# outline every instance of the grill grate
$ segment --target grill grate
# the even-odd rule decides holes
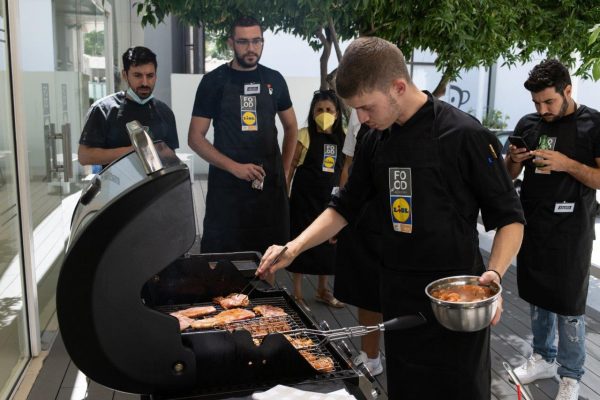
[[[237,321],[213,328],[213,330],[224,330],[231,331],[239,329],[244,329],[250,332],[255,345],[259,346],[265,336],[271,333],[282,333],[311,365],[316,370],[322,373],[333,373],[343,370],[338,361],[331,353],[324,342],[315,335],[293,332],[305,328],[315,328],[307,325],[296,311],[283,296],[276,297],[266,297],[250,298],[250,304],[244,308],[250,310],[259,305],[268,305],[282,308],[288,315],[268,317],[258,317],[246,320]],[[171,313],[192,307],[214,305],[218,313],[225,310],[219,305],[211,303],[196,303],[187,305],[177,305],[159,306],[154,309],[166,313]],[[209,330],[196,330],[189,328],[181,333],[188,335],[198,334]],[[214,313],[206,317],[213,316]]]

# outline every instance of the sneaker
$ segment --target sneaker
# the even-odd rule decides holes
[[[559,390],[555,400],[577,400],[579,391],[579,382],[574,379],[566,377],[562,377],[559,386]]]
[[[528,384],[539,379],[550,378],[556,376],[557,365],[554,361],[548,362],[542,358],[542,356],[534,353],[524,364],[519,367],[514,369],[514,372],[521,382],[523,384]]]
[[[364,363],[367,368],[371,374],[371,375],[375,376],[380,375],[383,371],[383,366],[381,362],[381,357],[379,354],[376,359],[368,358],[366,353],[362,350],[359,355],[355,358],[354,363],[357,365]]]

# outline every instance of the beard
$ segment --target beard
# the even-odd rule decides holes
[[[153,88],[146,86],[141,86],[132,90],[142,99],[144,99],[152,95],[153,89]]]
[[[558,113],[556,115],[554,114],[547,113],[541,116],[546,120],[546,121],[551,122],[555,121],[565,116],[569,106],[569,103],[564,94],[561,95],[563,101],[560,108]]]
[[[246,68],[252,68],[256,66],[260,60],[261,54],[260,54],[253,52],[249,51],[240,55],[238,52],[234,52],[235,57],[237,62],[241,67]],[[247,56],[254,56],[256,60],[252,61],[246,61],[245,57],[249,57]]]

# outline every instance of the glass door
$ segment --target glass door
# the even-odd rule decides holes
[[[56,330],[56,324],[50,324],[55,313],[55,295],[58,276],[62,262],[72,214],[82,188],[91,171],[80,166],[77,161],[78,142],[85,114],[91,102],[96,98],[106,94],[104,55],[106,51],[104,32],[105,15],[100,2],[91,0],[19,0],[19,21],[28,21],[20,25],[20,69],[23,97],[20,106],[23,111],[29,162],[29,200],[33,229],[32,248],[33,253],[34,275],[36,280],[40,331]]]
[[[0,3],[0,105],[0,175],[0,363],[0,398],[6,398],[16,382],[30,355],[27,329],[20,228],[19,221],[19,209],[17,201],[15,138],[12,122],[12,99],[10,82],[9,49],[7,30],[7,3],[3,0]]]

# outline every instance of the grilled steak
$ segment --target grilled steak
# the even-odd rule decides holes
[[[264,305],[259,305],[254,307],[253,310],[256,313],[264,317],[269,317],[284,316],[288,314],[282,309],[282,308],[266,304]]]
[[[219,304],[222,308],[227,309],[238,307],[245,307],[249,305],[249,300],[247,295],[236,293],[232,293],[225,297],[218,296],[220,297],[214,297],[213,301],[215,304]]]
[[[237,308],[235,309],[225,310],[218,314],[213,317],[210,317],[199,320],[193,321],[190,326],[194,329],[210,329],[216,327],[225,325],[232,322],[253,318],[256,316],[252,311],[244,309]]]

